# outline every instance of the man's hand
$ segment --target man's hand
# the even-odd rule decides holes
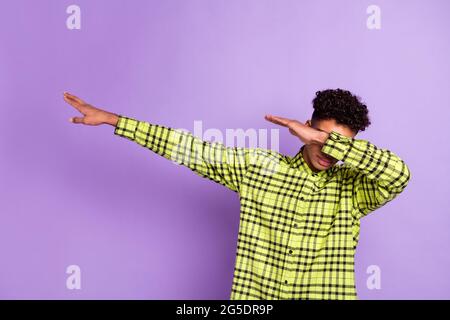
[[[75,108],[85,116],[83,117],[71,117],[69,120],[73,123],[79,124],[90,125],[94,126],[102,124],[109,124],[113,126],[116,126],[118,119],[118,115],[113,113],[108,112],[92,106],[93,105],[88,104],[79,98],[71,94],[64,92],[64,100]]]
[[[317,144],[321,145],[325,143],[329,135],[327,132],[316,129],[311,127],[296,120],[270,115],[266,115],[265,119],[271,122],[288,128],[291,134],[299,138],[303,143],[307,145],[312,144]]]

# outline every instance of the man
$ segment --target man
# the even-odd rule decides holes
[[[410,179],[410,172],[403,160],[389,150],[379,148],[368,141],[354,138],[357,133],[364,130],[370,123],[367,107],[355,96],[348,91],[339,89],[317,91],[313,103],[314,111],[311,118],[304,124],[298,121],[275,116],[267,115],[266,120],[284,126],[304,143],[295,156],[285,156],[275,151],[258,148],[227,147],[222,144],[203,141],[187,132],[122,116],[93,107],[70,93],[64,93],[64,99],[85,116],[71,118],[72,123],[90,125],[110,124],[115,127],[114,134],[132,140],[162,156],[184,165],[200,175],[223,185],[239,194],[241,205],[239,233],[232,289],[230,299],[357,299],[354,274],[354,257],[359,237],[360,219],[393,199],[404,190]],[[336,165],[339,160],[344,164]]]

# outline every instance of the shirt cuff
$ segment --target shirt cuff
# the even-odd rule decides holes
[[[135,119],[120,115],[119,116],[118,121],[114,130],[114,134],[120,136],[133,140],[135,139],[135,134],[138,124],[139,121]]]
[[[349,151],[351,149],[354,138],[347,137],[335,131],[331,131],[328,138],[323,145],[321,151],[326,154],[338,160],[345,161]]]

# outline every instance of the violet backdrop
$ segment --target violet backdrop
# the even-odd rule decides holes
[[[358,94],[369,107],[372,126],[357,136],[398,154],[410,167],[412,178],[406,190],[395,200],[363,219],[356,259],[357,290],[360,299],[450,299],[450,234],[449,142],[450,94],[450,1],[441,0],[353,1],[247,0],[90,0],[61,1],[49,0],[1,0],[0,19],[0,299],[228,299],[231,289],[239,221],[239,195],[127,140],[114,135],[112,126],[91,127],[71,124],[68,119],[79,114],[62,99],[62,92],[68,91],[103,109],[154,123],[193,130],[194,121],[202,120],[204,129],[277,128],[262,117],[269,113],[306,121],[312,113],[311,101],[317,90],[341,87]],[[302,143],[280,127],[280,152],[294,156]],[[66,289],[66,267],[73,264],[80,266],[82,290]],[[68,30],[66,8],[73,3],[81,8],[81,30]],[[367,7],[373,3],[381,8],[381,30],[367,29]],[[381,290],[369,290],[366,285],[368,265],[381,267]]]

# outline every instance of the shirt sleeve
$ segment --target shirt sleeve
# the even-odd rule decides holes
[[[119,115],[119,119],[115,128],[114,134],[128,139],[178,164],[184,165],[199,175],[214,181],[225,186],[238,193],[242,181],[249,168],[256,160],[262,149],[256,148],[227,147],[221,143],[204,141],[189,132],[143,121],[139,121],[135,119],[121,115]]]
[[[410,179],[411,175],[409,168],[402,159],[389,150],[379,148],[370,142],[366,140],[351,138],[334,131],[332,131],[322,147],[322,152],[331,156],[353,167],[355,173],[354,180],[353,205],[357,208],[358,214],[357,218],[361,218],[392,200],[405,189]]]

